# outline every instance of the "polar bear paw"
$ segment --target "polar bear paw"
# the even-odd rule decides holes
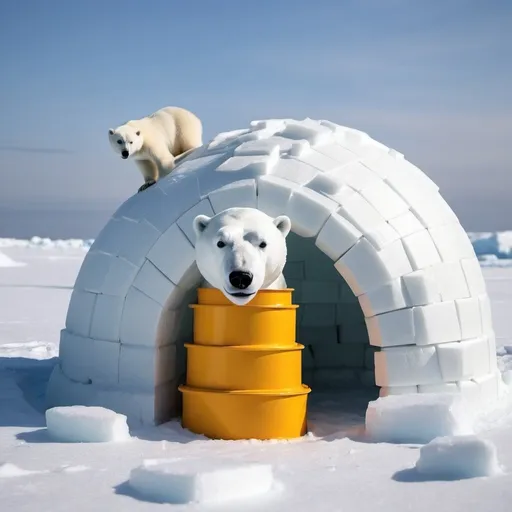
[[[140,188],[139,186],[138,193],[139,193],[145,190],[156,183],[157,182],[153,179],[146,181]]]

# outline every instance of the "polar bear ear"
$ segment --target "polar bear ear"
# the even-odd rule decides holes
[[[109,134],[112,135],[114,134],[114,130],[110,128],[109,130]]]
[[[196,234],[196,236],[198,236],[203,232],[204,232],[208,225],[211,219],[211,218],[205,215],[199,215],[194,218],[193,223],[193,227]]]
[[[282,233],[283,237],[286,237],[289,233],[291,229],[291,221],[289,217],[284,215],[275,218],[273,221],[274,224],[281,233]]]

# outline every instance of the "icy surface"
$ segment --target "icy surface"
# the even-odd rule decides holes
[[[496,446],[490,441],[474,435],[463,436],[441,437],[435,439],[420,449],[420,456],[415,467],[417,472],[432,479],[450,479],[454,480],[458,479],[496,475],[502,472],[498,459]]]
[[[0,478],[1,510],[16,512],[48,511],[57,512],[88,512],[92,511],[157,512],[164,506],[144,498],[129,486],[130,471],[147,459],[176,458],[228,458],[241,463],[252,461],[273,466],[276,480],[282,484],[282,490],[233,505],[221,505],[222,512],[282,512],[332,512],[342,510],[356,510],[360,512],[433,512],[509,512],[512,493],[512,407],[508,402],[480,423],[477,433],[494,443],[506,472],[498,477],[442,482],[422,482],[414,468],[420,452],[415,446],[368,442],[364,435],[365,412],[369,397],[361,391],[339,392],[335,395],[321,394],[315,388],[310,396],[309,424],[310,432],[304,439],[293,442],[244,442],[210,441],[183,430],[177,420],[156,428],[134,430],[130,443],[56,443],[47,437],[44,413],[44,390],[58,352],[59,333],[62,328],[72,287],[85,253],[84,248],[25,246],[2,246],[1,251],[14,260],[27,263],[24,268],[0,268],[0,465],[2,474],[19,476]],[[484,274],[491,301],[501,371],[512,372],[512,355],[502,347],[512,347],[512,327],[510,316],[512,305],[512,268],[484,268]],[[163,505],[173,511],[203,511],[206,507],[197,504]],[[414,475],[399,476],[413,467]]]
[[[370,403],[366,415],[366,430],[368,437],[377,442],[406,443],[426,443],[439,436],[469,434],[473,432],[473,419],[468,412],[468,405],[458,395],[435,393],[426,393],[424,394],[414,394],[394,395],[382,397]]]
[[[158,502],[181,503],[216,503],[238,499],[248,499],[271,490],[273,482],[272,466],[268,464],[260,464],[240,463],[216,458],[206,459],[202,457],[195,459],[177,459],[145,460],[139,467],[132,470],[130,474],[130,484],[132,488],[149,498]]]
[[[15,261],[6,255],[1,252],[0,253],[0,267],[4,268],[13,267],[18,267],[23,266],[26,264]]]

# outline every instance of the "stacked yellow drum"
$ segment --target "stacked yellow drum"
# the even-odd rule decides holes
[[[307,398],[310,388],[302,384],[301,355],[304,346],[296,343],[296,305],[292,304],[292,289],[276,290],[260,290],[251,302],[243,306],[234,305],[217,289],[199,288],[198,293],[198,304],[190,305],[194,310],[194,343],[187,344],[187,383],[179,388],[183,395],[182,423],[185,428],[213,439],[272,439],[295,438],[304,435],[307,430],[306,418]]]

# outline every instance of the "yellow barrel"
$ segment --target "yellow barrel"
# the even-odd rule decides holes
[[[237,346],[221,347],[192,344],[185,344],[187,351],[187,384],[192,387],[208,389],[225,390],[244,390],[259,389],[263,390],[280,389],[296,389],[301,387],[301,352],[305,346],[297,344],[293,347],[289,348],[261,346]]]
[[[287,289],[273,290],[259,290],[255,297],[251,301],[249,304],[253,306],[285,306],[292,305],[292,288]],[[209,305],[226,305],[236,307],[220,290],[213,288],[198,288],[198,304]]]
[[[307,431],[307,396],[310,390],[306,385],[294,391],[261,391],[257,390],[247,391],[215,391],[193,388],[186,386],[179,386],[183,396],[183,411],[182,422],[184,427],[198,434],[202,434],[212,439],[236,440],[245,439],[288,439],[303,436]]]
[[[257,345],[294,346],[296,338],[296,305],[282,306],[255,306],[250,303],[244,306],[207,305],[197,304],[190,305],[194,310],[194,342],[199,344],[223,346],[234,345]]]
[[[260,290],[249,304],[239,306],[231,303],[220,290],[200,288],[198,292],[198,304],[189,305],[194,311],[194,343],[185,344],[187,351],[187,370],[186,385],[179,386],[183,399],[182,426],[194,432],[215,439],[279,439],[300,437],[307,432],[306,412],[307,408],[307,398],[310,388],[302,384],[301,355],[304,346],[296,343],[296,310],[298,306],[292,304],[291,295],[293,290]]]

